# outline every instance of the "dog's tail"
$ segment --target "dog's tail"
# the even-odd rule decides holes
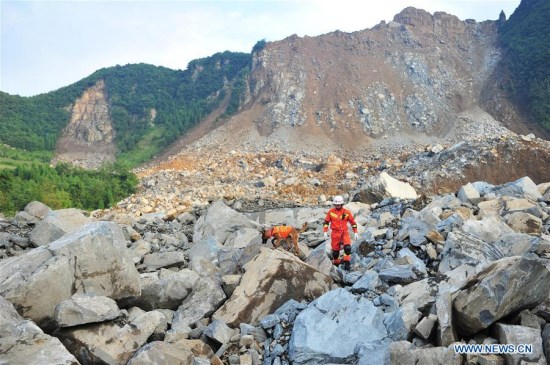
[[[308,227],[308,223],[306,222],[305,222],[302,227],[299,231],[299,233],[301,233],[305,231]]]

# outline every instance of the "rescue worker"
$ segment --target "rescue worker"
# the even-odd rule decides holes
[[[343,245],[344,252],[343,263],[344,270],[349,271],[350,269],[351,255],[351,241],[348,229],[348,222],[350,223],[354,234],[354,240],[358,240],[358,232],[357,225],[351,212],[347,209],[343,207],[344,201],[342,196],[335,196],[333,199],[333,203],[334,207],[329,210],[326,216],[323,228],[324,234],[324,238],[328,240],[328,229],[330,224],[331,232],[331,245],[333,261],[332,261],[335,266],[339,266],[341,262],[340,257],[340,251]]]

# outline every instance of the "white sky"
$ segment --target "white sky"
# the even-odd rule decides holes
[[[266,0],[170,1],[16,1],[0,0],[0,91],[27,96],[51,91],[78,81],[101,68],[132,63],[146,63],[176,69],[186,69],[188,61],[228,50],[248,53],[258,40],[277,41],[293,34],[315,36],[337,30],[349,32],[370,28],[384,20],[389,21],[408,5],[431,12],[443,11],[457,16],[461,19],[496,20],[502,9],[509,18],[521,0],[329,0],[270,1]]]

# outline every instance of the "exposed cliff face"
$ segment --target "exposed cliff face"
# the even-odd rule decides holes
[[[106,162],[113,162],[115,159],[116,148],[114,142],[114,133],[109,112],[104,82],[101,80],[92,87],[86,90],[79,99],[77,99],[71,109],[71,118],[69,123],[64,129],[61,137],[58,142],[53,163],[66,162],[86,168],[97,168]]]
[[[255,55],[250,81],[252,97],[240,114],[218,133],[206,137],[204,145],[226,139],[228,134],[246,132],[246,143],[256,145],[277,144],[286,148],[339,149],[357,150],[373,144],[384,143],[384,138],[412,141],[431,142],[445,140],[453,141],[476,137],[476,130],[481,122],[485,124],[488,115],[504,115],[494,111],[506,104],[506,114],[512,113],[514,122],[506,123],[510,128],[518,120],[518,113],[503,95],[497,94],[491,77],[501,57],[497,42],[497,21],[489,21],[478,23],[472,20],[462,21],[455,16],[440,12],[433,14],[413,8],[406,8],[389,23],[382,22],[374,28],[352,33],[335,32],[317,37],[290,37],[278,42],[268,43],[264,50]],[[520,124],[515,126],[517,132],[527,133],[529,129]],[[499,121],[491,120],[492,125],[499,126]]]

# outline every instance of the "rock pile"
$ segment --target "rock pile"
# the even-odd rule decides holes
[[[0,262],[0,363],[77,363],[144,364],[148,363],[189,364],[417,364],[545,363],[550,356],[550,183],[536,185],[526,177],[497,186],[477,180],[452,193],[408,200],[389,188],[386,194],[367,194],[369,202],[354,201],[347,204],[359,225],[360,239],[352,245],[352,264],[349,273],[333,267],[328,254],[330,247],[322,238],[323,207],[299,207],[240,213],[220,200],[209,204],[207,208],[179,214],[151,213],[140,216],[110,213],[110,221],[78,218],[82,212],[51,211],[36,202],[12,218],[1,220],[0,244],[4,258]],[[300,244],[306,256],[304,261],[283,250],[262,246],[258,226],[285,223],[299,225],[307,220],[309,229],[301,235]],[[530,345],[530,351],[467,354],[456,345]]]

